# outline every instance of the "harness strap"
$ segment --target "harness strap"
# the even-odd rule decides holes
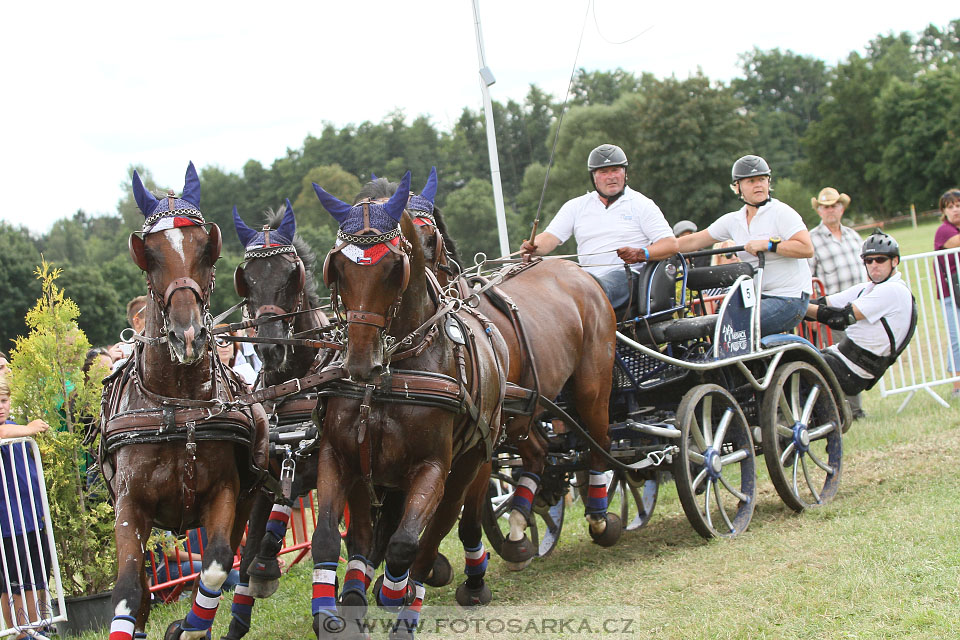
[[[377,495],[372,481],[372,448],[370,442],[373,437],[367,437],[368,425],[373,395],[376,385],[368,384],[365,389],[364,395],[359,410],[359,421],[357,439],[359,450],[359,459],[361,470],[371,503],[374,508],[379,508],[382,504]]]
[[[385,315],[369,311],[361,311],[347,310],[346,315],[346,322],[356,324],[364,324],[373,326],[382,329],[386,327],[388,318]]]
[[[192,278],[186,277],[182,277],[171,281],[165,291],[163,299],[163,306],[166,307],[169,303],[170,299],[175,292],[182,289],[187,289],[193,292],[199,302],[203,304],[205,297],[205,293],[197,283]]]

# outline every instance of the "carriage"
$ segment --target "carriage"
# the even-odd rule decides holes
[[[704,537],[734,537],[747,529],[757,500],[757,455],[762,455],[771,481],[783,501],[796,512],[828,502],[836,495],[841,475],[842,435],[852,419],[837,380],[813,344],[798,336],[782,334],[760,337],[759,320],[760,299],[755,295],[762,277],[763,253],[756,273],[747,262],[701,268],[689,266],[692,258],[719,252],[711,249],[648,264],[641,272],[629,313],[619,322],[610,406],[607,494],[620,496],[620,516],[627,530],[641,529],[651,518],[662,480],[672,475],[683,510],[696,531]],[[599,448],[581,424],[564,393],[555,403],[541,400],[547,406],[535,423],[549,445],[548,462],[532,512],[531,537],[540,557],[549,554],[559,540],[571,486],[586,498],[586,456]],[[504,443],[496,451],[483,527],[492,547],[499,552],[508,528],[507,519],[520,461],[515,445]],[[723,286],[727,289],[716,313],[683,317],[688,295]],[[514,389],[505,411],[529,412],[528,393]]]

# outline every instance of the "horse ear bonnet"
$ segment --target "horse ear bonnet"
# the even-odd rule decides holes
[[[389,231],[397,227],[407,203],[411,176],[409,170],[405,175],[396,192],[387,203],[372,203],[368,204],[370,226],[382,233]],[[318,197],[326,210],[339,222],[341,231],[348,234],[356,234],[364,230],[363,205],[351,206],[341,201],[324,190],[314,182],[314,187]]]
[[[423,211],[427,213],[433,213],[434,208],[434,204],[437,188],[437,175],[436,168],[432,167],[430,175],[421,193],[410,196],[407,208],[411,211]]]
[[[189,162],[186,172],[182,196],[178,199],[170,190],[168,197],[158,199],[145,188],[137,172],[133,176],[133,191],[138,207],[146,218],[142,232],[147,233],[175,227],[204,224],[203,216],[199,208],[201,192],[199,178],[193,163]]]

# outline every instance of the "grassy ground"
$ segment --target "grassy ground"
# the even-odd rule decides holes
[[[836,501],[822,508],[797,515],[783,507],[766,478],[761,479],[758,507],[749,531],[733,541],[704,541],[688,526],[671,485],[664,486],[655,514],[646,529],[626,535],[616,547],[602,550],[589,542],[578,503],[569,509],[561,542],[553,554],[519,573],[508,572],[497,557],[492,557],[488,577],[498,608],[489,610],[478,634],[471,626],[471,637],[594,637],[579,630],[556,633],[488,633],[503,616],[538,621],[564,616],[587,621],[618,620],[608,628],[628,631],[603,637],[703,638],[960,638],[960,553],[956,545],[960,507],[955,490],[960,453],[960,414],[923,397],[914,398],[909,411],[896,416],[897,398],[882,399],[874,391],[864,398],[869,418],[857,422],[845,438],[843,481]],[[310,638],[310,568],[306,562],[294,568],[274,597],[256,604],[251,640]],[[433,624],[457,614],[452,587],[428,591],[426,604],[441,607],[425,612],[425,620]],[[148,637],[157,639],[168,622],[186,613],[186,602],[153,609]],[[214,627],[214,638],[226,631],[230,601],[224,599]],[[443,546],[456,567],[463,567],[458,543],[452,535]],[[467,637],[448,628],[432,637]]]
[[[798,515],[784,507],[761,470],[758,506],[749,531],[732,541],[703,541],[688,525],[671,484],[663,486],[654,517],[645,529],[625,535],[616,547],[602,550],[589,542],[579,502],[569,509],[560,543],[553,554],[519,573],[509,572],[495,555],[491,559],[488,578],[496,604],[479,618],[471,615],[458,627],[448,619],[464,615],[454,608],[454,586],[428,591],[424,616],[428,637],[517,637],[570,638],[602,637],[764,639],[768,638],[933,639],[960,637],[960,501],[956,496],[957,467],[960,463],[960,416],[955,407],[945,409],[922,395],[913,399],[904,413],[896,414],[902,395],[882,399],[877,389],[865,395],[866,419],[856,422],[844,440],[843,480],[836,500],[827,506]],[[311,578],[309,560],[293,568],[274,597],[256,604],[250,640],[312,639],[310,608]],[[893,231],[905,254],[930,250],[936,223]],[[147,637],[159,639],[167,623],[186,614],[187,602],[153,608]],[[588,633],[577,625],[552,634],[550,621],[559,619],[579,625],[585,620],[597,632],[607,620],[609,633]],[[442,550],[462,572],[462,553],[454,534],[449,536]],[[223,600],[214,627],[214,639],[227,631],[230,598]],[[525,621],[524,633],[492,633],[507,619]],[[90,633],[83,640],[101,636]]]

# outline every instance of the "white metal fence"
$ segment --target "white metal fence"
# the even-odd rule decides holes
[[[61,579],[39,451],[32,438],[0,439],[0,485],[5,508],[4,537],[0,546],[0,559],[2,563],[3,590],[0,594],[0,605],[3,615],[0,621],[0,638],[23,634],[36,638],[48,638],[53,624],[67,619],[63,613],[55,615],[51,602],[56,599],[59,612],[66,612]],[[41,554],[31,554],[29,548],[40,549],[43,536],[49,549],[49,566]],[[27,514],[32,517],[32,523],[45,522],[43,529],[28,531]],[[35,588],[33,576],[44,576],[47,585],[46,589]],[[36,488],[30,480],[29,466],[31,461],[34,465],[38,482]],[[37,512],[37,497],[42,507],[41,513]],[[35,563],[34,555],[39,556],[39,566]],[[16,535],[17,530],[24,533]]]
[[[881,397],[902,393],[908,394],[898,409],[899,414],[918,391],[924,391],[945,407],[950,406],[932,387],[960,380],[960,362],[955,362],[949,330],[950,324],[956,327],[960,326],[960,311],[955,304],[948,304],[946,310],[937,295],[942,273],[954,302],[959,299],[960,291],[955,291],[956,283],[948,276],[951,270],[960,270],[960,248],[911,255],[901,257],[899,269],[916,300],[919,314],[916,332],[911,342],[895,364],[889,368],[879,382]]]

